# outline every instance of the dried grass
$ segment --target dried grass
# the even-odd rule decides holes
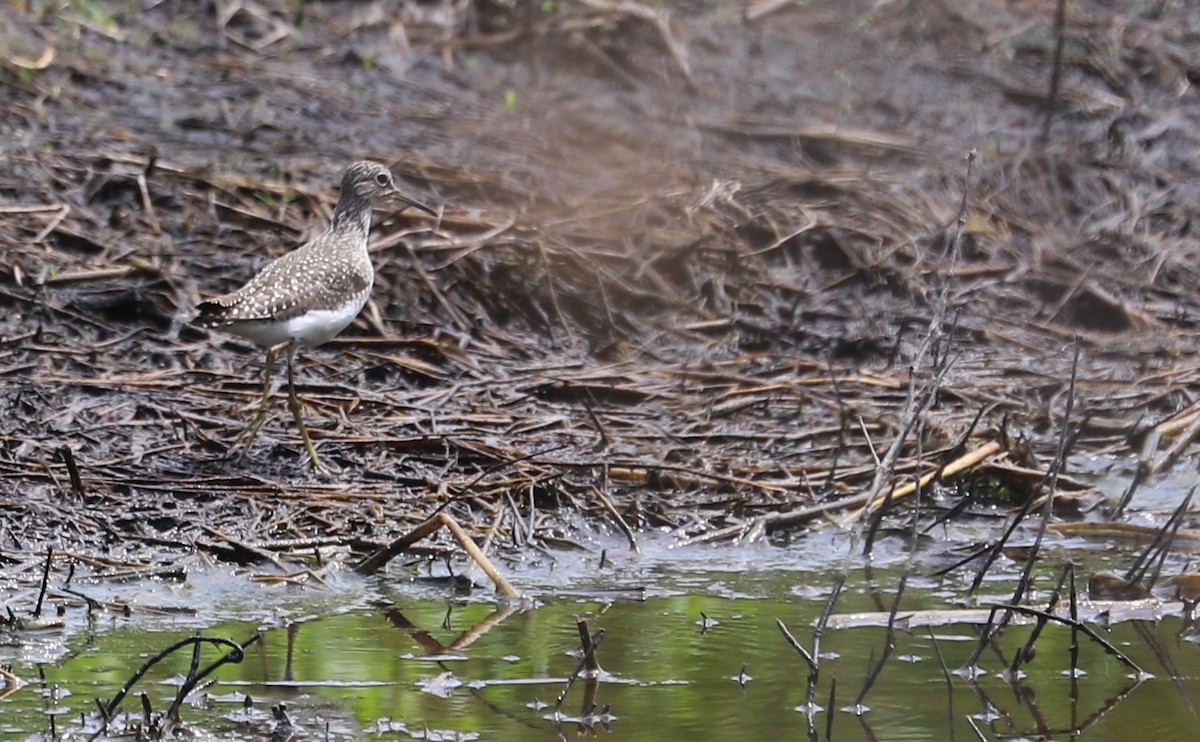
[[[1051,42],[1029,24],[1050,23],[1052,4],[1012,8],[980,1],[971,20],[931,4],[914,15],[881,9],[869,30],[844,31],[850,10],[757,3],[746,18],[718,22],[715,7],[668,16],[640,5],[591,1],[554,13],[475,2],[471,18],[440,15],[423,3],[390,18],[374,2],[343,18],[330,5],[230,3],[218,14],[172,1],[99,27],[25,8],[15,23],[56,51],[40,70],[38,49],[3,54],[4,115],[15,134],[5,145],[0,184],[0,385],[0,547],[24,560],[47,544],[147,565],[190,547],[206,527],[248,542],[315,538],[365,551],[408,530],[439,506],[510,545],[571,533],[579,513],[621,529],[668,528],[682,538],[728,538],[796,528],[831,511],[857,508],[877,473],[875,453],[891,446],[936,291],[948,287],[948,366],[914,439],[901,440],[889,490],[988,449],[957,476],[1022,487],[1017,467],[1044,468],[1054,455],[1075,336],[1083,348],[1075,396],[1087,420],[1077,446],[1096,453],[1128,453],[1128,438],[1190,404],[1197,377],[1195,333],[1196,101],[1185,95],[1200,21],[1188,8],[1155,15],[1073,4],[1065,75],[1049,141],[1038,143]],[[364,153],[389,161],[414,190],[446,205],[441,222],[383,212],[373,236],[379,279],[372,305],[345,336],[303,359],[300,383],[321,452],[351,473],[329,480],[302,469],[297,435],[279,414],[242,469],[225,456],[255,397],[262,356],[238,342],[187,325],[198,298],[228,289],[310,231],[331,208],[336,170]],[[984,151],[956,264],[946,249],[963,186],[960,156],[973,146]],[[785,87],[770,54],[825,64]],[[869,41],[880,45],[836,92],[834,67]],[[779,43],[789,32],[826,40],[829,60]]]

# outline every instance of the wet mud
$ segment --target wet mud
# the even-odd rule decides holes
[[[266,554],[366,555],[443,508],[494,550],[515,555],[532,542],[568,547],[582,519],[630,538],[651,527],[683,539],[789,538],[829,514],[839,517],[918,478],[948,494],[983,493],[965,512],[1044,487],[1039,473],[1075,452],[1124,455],[1145,451],[1146,430],[1190,407],[1197,380],[1196,217],[1198,10],[1185,3],[1072,3],[1057,34],[1054,3],[698,3],[530,2],[110,3],[5,3],[0,38],[0,556],[12,586],[37,584],[47,547],[95,572],[152,575],[198,549],[218,560],[257,561]],[[404,190],[439,208],[441,218],[380,208],[371,242],[378,277],[369,307],[339,339],[301,356],[297,378],[320,453],[341,475],[311,471],[279,387],[261,437],[240,464],[233,443],[254,412],[263,362],[261,349],[191,324],[198,302],[241,285],[257,268],[325,228],[342,167],[360,157],[388,163]],[[1063,474],[1060,509],[1075,516],[1099,503],[1096,490]],[[1196,434],[1184,424],[1160,439]]]

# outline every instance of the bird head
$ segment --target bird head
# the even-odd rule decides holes
[[[396,188],[391,172],[383,165],[370,161],[360,161],[352,164],[346,171],[341,186],[343,193],[351,192],[356,196],[369,202],[385,198],[395,199],[434,216],[438,215],[432,208],[406,195]]]

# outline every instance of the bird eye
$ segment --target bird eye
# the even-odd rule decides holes
[[[390,181],[390,176],[385,173],[380,173],[375,176],[375,180],[378,185],[383,186],[387,186]]]

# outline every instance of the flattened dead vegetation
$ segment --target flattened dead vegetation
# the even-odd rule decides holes
[[[36,578],[47,546],[119,568],[154,569],[199,546],[225,558],[250,559],[230,544],[282,550],[331,546],[367,553],[443,508],[498,548],[569,539],[580,514],[627,533],[666,527],[685,540],[781,536],[907,486],[973,496],[964,512],[1040,492],[1055,455],[1069,462],[1057,485],[1063,508],[1086,509],[1099,500],[1087,484],[1068,477],[1072,453],[1141,451],[1146,429],[1191,406],[1196,382],[1196,95],[1200,12],[1183,3],[1069,4],[1055,98],[1047,104],[1055,63],[1054,4],[837,3],[835,9],[782,3],[696,3],[669,13],[636,3],[259,3],[158,2],[136,12],[105,2],[10,4],[0,37],[3,137],[0,175],[0,403],[0,549],[16,575]],[[442,218],[377,212],[373,246],[379,280],[369,308],[341,338],[304,358],[299,381],[321,455],[346,470],[338,479],[310,472],[282,398],[243,467],[227,455],[257,396],[262,353],[239,341],[188,326],[197,301],[232,288],[328,219],[337,172],[359,156],[386,161],[408,191],[444,208]],[[1157,444],[1196,436],[1187,419]],[[1146,474],[1170,465],[1146,446]],[[968,180],[967,152],[980,153]]]

